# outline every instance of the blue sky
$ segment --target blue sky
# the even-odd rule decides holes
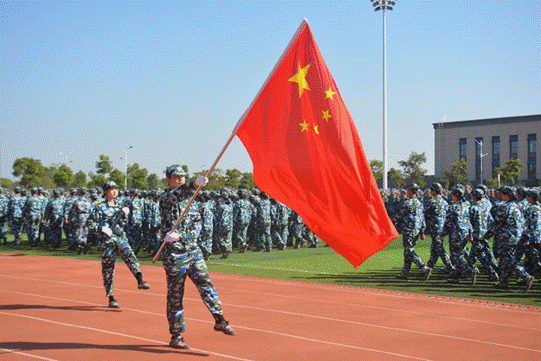
[[[209,168],[225,144],[238,120],[250,104],[304,18],[308,20],[320,49],[358,128],[368,159],[382,159],[382,12],[374,12],[369,0],[350,1],[127,1],[1,2],[0,78],[0,177],[11,178],[13,160],[22,157],[39,158],[45,166],[67,161],[73,170],[93,171],[100,154],[108,155],[116,168],[123,170],[125,149],[130,146],[128,160],[162,177],[164,168],[173,163],[187,164],[191,172]],[[541,113],[541,2],[483,1],[441,0],[425,1],[397,0],[394,11],[387,12],[387,69],[389,166],[398,168],[397,162],[406,158],[413,152],[426,152],[428,159],[426,167],[432,174],[434,160],[433,123]],[[218,164],[218,168],[252,171],[250,159],[239,139],[235,138]]]

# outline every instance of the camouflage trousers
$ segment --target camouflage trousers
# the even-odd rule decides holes
[[[216,241],[220,251],[223,252],[232,250],[232,229],[225,227],[221,227],[219,226],[216,231]]]
[[[416,244],[418,240],[420,233],[415,234],[407,232],[403,233],[403,234],[403,246],[404,264],[402,272],[403,275],[408,275],[411,268],[412,263],[414,263],[421,269],[425,268],[425,264],[420,257],[416,254],[415,249]]]
[[[525,271],[524,267],[520,265],[516,258],[515,254],[517,247],[516,245],[511,245],[504,242],[499,244],[499,256],[500,278],[500,284],[507,285],[512,274],[515,273],[519,277],[525,279],[529,274]]]
[[[198,244],[204,256],[205,255],[211,255],[213,250],[213,238],[212,229],[209,231],[202,230],[199,235],[198,240]]]
[[[449,256],[445,250],[443,242],[440,237],[438,233],[434,233],[430,235],[432,240],[430,250],[430,257],[427,263],[428,267],[434,268],[437,262],[440,257],[442,261],[447,269],[450,271],[454,269]]]
[[[272,242],[270,230],[270,222],[260,221],[257,225],[256,230],[255,241],[255,245],[257,249],[262,249],[264,248],[269,250],[272,249]],[[265,240],[262,238],[265,237]]]
[[[453,234],[451,234],[449,238],[450,248],[450,257],[453,264],[455,268],[455,272],[452,276],[453,278],[466,277],[470,277],[472,272],[473,268],[466,260],[465,252],[466,246],[468,242],[469,236],[464,236]]]
[[[169,330],[172,335],[185,332],[185,322],[183,304],[183,300],[186,277],[190,278],[198,290],[204,304],[213,315],[223,315],[222,305],[207,269],[207,267],[200,249],[190,250],[183,253],[173,253],[165,248],[164,253],[163,266],[166,273],[168,291],[167,294],[167,309],[166,313],[169,324]]]
[[[62,229],[61,225],[57,225],[55,226],[50,226],[48,229],[48,236],[47,236],[54,248],[56,248],[60,247],[62,239]]]
[[[26,231],[28,239],[29,244],[32,246],[38,245],[40,233],[40,220],[38,219],[28,219],[26,225]]]
[[[15,240],[19,240],[20,238],[21,232],[22,234],[23,223],[21,218],[15,218],[13,219],[12,219],[9,225],[10,226],[11,234],[14,236]]]
[[[272,227],[271,228],[271,237],[274,245],[279,246],[285,246],[287,241],[288,235],[288,230],[287,226],[283,225],[277,225]]]
[[[144,235],[146,246],[148,250],[153,252],[158,250],[161,244],[161,240],[159,236],[159,234],[160,228],[158,227],[147,226],[144,230]]]
[[[490,246],[486,240],[478,239],[474,239],[472,243],[471,248],[468,259],[470,266],[474,267],[477,260],[483,265],[489,275],[493,275],[497,273],[498,266],[495,258],[491,251]]]
[[[3,217],[1,218],[0,219],[0,241],[3,240],[5,241],[6,239],[6,225],[5,218]]]
[[[141,225],[131,225],[127,227],[127,229],[126,233],[128,241],[133,250],[136,255],[139,251],[143,245],[143,240],[142,229]]]
[[[295,224],[287,228],[288,229],[287,246],[293,246],[294,244],[296,245],[294,246],[299,247],[305,243],[303,236],[304,227],[303,224]],[[295,239],[295,243],[292,241]]]
[[[72,225],[73,238],[75,243],[78,247],[83,247],[87,245],[87,241],[89,232],[87,225],[73,224]]]
[[[134,276],[141,272],[140,265],[135,255],[126,238],[122,238],[114,236],[105,240],[102,238],[99,242],[99,248],[102,259],[102,270],[103,282],[107,297],[113,296],[113,291],[114,269],[116,260],[116,256],[120,256],[123,260]]]
[[[236,231],[233,236],[233,245],[234,247],[238,246],[242,248],[248,244],[248,230],[249,224],[247,223],[238,223],[236,229]]]

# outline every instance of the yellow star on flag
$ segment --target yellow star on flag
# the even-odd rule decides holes
[[[313,127],[316,134],[320,134],[318,128],[319,126],[318,125],[314,125]]]
[[[299,123],[300,126],[302,127],[301,132],[306,131],[304,130],[308,131],[308,128],[310,124],[309,123],[305,123],[307,122],[303,119],[303,123]]]
[[[308,64],[306,67],[302,68],[301,67],[299,62],[298,67],[298,72],[292,77],[287,81],[296,82],[297,82],[299,86],[299,97],[301,97],[304,89],[309,90],[310,90],[308,83],[305,78],[309,68],[311,64]]]
[[[329,87],[329,90],[325,90],[326,95],[325,99],[330,98],[332,101],[333,99],[333,95],[337,93],[335,92],[333,92],[331,87]]]
[[[326,120],[324,121],[328,122],[328,119],[332,117],[329,113],[330,113],[330,110],[325,110],[327,111],[322,111],[323,115],[321,116]]]

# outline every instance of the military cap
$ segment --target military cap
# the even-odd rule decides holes
[[[75,188],[71,188],[73,189],[70,189],[70,195],[75,195],[77,191]]]
[[[258,196],[260,193],[259,189],[255,188],[254,187],[251,191],[252,194]]]
[[[36,187],[31,187],[30,192],[33,194],[38,192],[38,188]]]
[[[221,189],[220,193],[220,197],[227,198],[230,196],[230,191],[226,188],[222,188],[224,189]]]
[[[210,191],[209,196],[210,194],[210,197],[217,199],[219,198],[219,196],[218,192],[214,191]]]
[[[501,193],[507,195],[511,197],[514,197],[515,195],[513,188],[509,186],[505,186],[500,189],[500,191]]]
[[[488,187],[484,184],[480,184],[475,188],[482,189],[486,195],[487,191],[488,193]]]
[[[443,190],[443,188],[441,184],[437,182],[433,183],[430,187],[430,190],[435,191],[437,191],[438,192]]]
[[[85,187],[80,187],[77,189],[77,193],[86,194],[87,190],[87,188]]]
[[[21,190],[22,189],[18,186],[17,185],[14,189],[14,192],[19,193]]]
[[[462,198],[463,197],[465,193],[465,189],[457,185],[452,189],[451,194],[456,196],[460,198]]]
[[[61,194],[61,190],[57,188],[56,190],[55,188],[52,192],[53,196],[59,196]]]
[[[408,183],[407,189],[410,189],[412,192],[417,193],[419,190],[419,186],[415,183],[410,183],[409,185]]]
[[[166,169],[166,178],[169,178],[173,175],[183,175],[185,176],[186,174],[182,168],[183,167],[177,166],[171,166]]]
[[[476,196],[478,198],[482,198],[485,194],[484,190],[480,188],[475,188],[477,189],[472,190],[471,194],[473,195],[471,196]]]
[[[526,195],[531,197],[537,200],[539,196],[539,191],[533,188],[531,188],[526,190]]]
[[[40,193],[44,192],[44,188],[42,187],[38,187],[37,191],[38,189],[38,193],[39,191]]]
[[[109,181],[105,183],[104,182],[103,187],[102,185],[103,191],[108,191],[106,190],[113,188],[117,188],[118,190],[118,185],[113,181]]]

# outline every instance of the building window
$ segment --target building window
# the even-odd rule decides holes
[[[500,167],[500,138],[499,136],[495,136],[493,137],[492,138],[492,177],[494,178],[496,175],[496,168]]]
[[[532,180],[536,178],[536,155],[537,149],[536,134],[529,134],[528,137],[528,147],[527,176],[529,180]]]
[[[509,138],[510,155],[509,158],[512,159],[517,159],[518,157],[518,136],[516,135],[511,135]]]
[[[482,158],[484,157],[483,150],[483,139],[482,137],[478,137],[474,139],[476,143],[475,150],[476,148],[475,164],[476,180],[481,181],[482,181]]]
[[[467,161],[467,139],[465,138],[460,138],[459,141],[459,160],[464,159],[464,161]]]

